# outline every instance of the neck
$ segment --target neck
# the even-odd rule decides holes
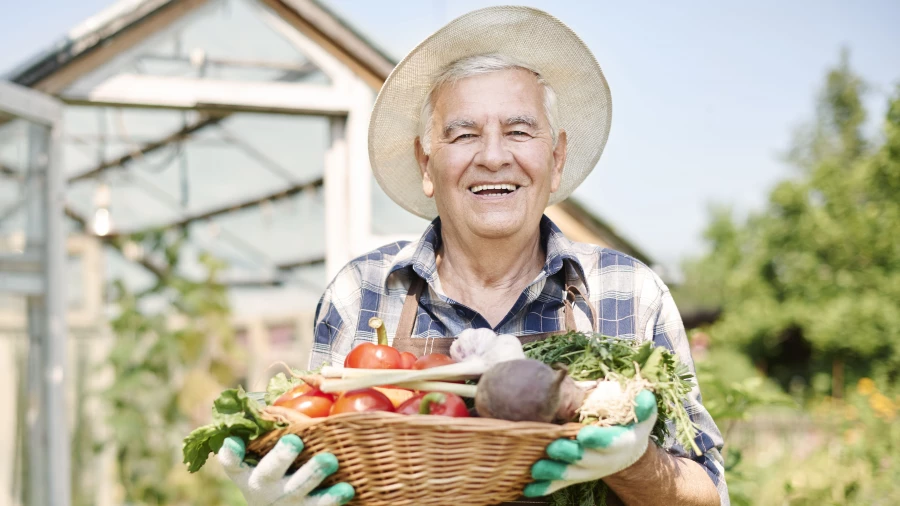
[[[497,239],[485,238],[459,231],[450,224],[442,224],[441,236],[443,244],[438,255],[438,270],[444,287],[461,296],[487,290],[491,291],[506,290],[513,291],[517,294],[535,278],[543,266],[545,257],[540,238],[540,227],[533,227],[513,236]]]

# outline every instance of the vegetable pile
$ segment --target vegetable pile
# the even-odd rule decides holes
[[[236,435],[248,441],[296,421],[354,412],[383,411],[412,416],[490,417],[507,420],[563,423],[574,422],[604,426],[635,422],[635,397],[643,388],[652,391],[657,398],[658,418],[652,434],[660,445],[673,427],[675,440],[699,453],[693,440],[696,429],[682,403],[694,384],[687,368],[669,351],[647,343],[635,347],[629,340],[572,332],[522,346],[515,336],[499,335],[485,329],[464,331],[453,344],[448,355],[434,354],[418,357],[389,348],[383,327],[378,320],[369,323],[378,330],[379,344],[360,344],[348,354],[342,368],[326,366],[316,373],[279,374],[270,381],[262,403],[254,399],[241,389],[225,391],[214,404],[212,424],[194,430],[184,441],[184,460],[192,473],[199,469],[229,436]],[[606,490],[602,482],[571,486],[552,495],[555,504],[603,504]],[[474,410],[467,409],[463,397],[474,399]]]
[[[343,368],[323,367],[319,374],[291,371],[290,375],[280,373],[271,379],[262,398],[256,398],[239,387],[224,391],[214,403],[212,423],[194,430],[184,441],[183,456],[190,472],[196,472],[207,462],[210,453],[217,453],[227,437],[237,436],[249,442],[270,431],[285,427],[295,422],[347,413],[375,411],[392,412],[408,415],[429,415],[459,417],[471,416],[464,401],[455,391],[474,397],[474,386],[457,383],[434,381],[423,381],[394,385],[395,382],[381,380],[402,371],[428,374],[428,369],[455,364],[455,360],[444,354],[432,354],[419,357],[407,352],[401,353],[389,346],[380,320],[374,319],[370,323],[378,332],[379,344],[365,343],[355,347],[346,357]],[[250,464],[256,464],[256,457],[248,454],[247,459]],[[342,382],[360,383],[356,386],[342,387]],[[327,379],[325,375],[346,379],[341,380]]]

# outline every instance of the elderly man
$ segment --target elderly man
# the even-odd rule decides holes
[[[442,350],[465,329],[486,328],[531,340],[565,330],[595,331],[643,342],[648,340],[675,351],[683,362],[693,368],[683,326],[668,289],[649,268],[627,255],[597,246],[570,242],[543,213],[546,207],[567,197],[595,166],[606,140],[611,116],[607,83],[589,50],[566,26],[545,13],[531,9],[502,7],[473,12],[452,22],[420,45],[397,66],[378,97],[370,125],[370,157],[375,175],[387,194],[408,211],[435,219],[417,242],[390,244],[350,262],[324,293],[317,313],[312,368],[327,362],[340,364],[355,344],[376,339],[367,322],[371,316],[383,317],[395,347],[420,353]],[[704,454],[690,455],[672,440],[659,447],[648,438],[651,421],[624,428],[625,437],[601,454],[584,439],[547,449],[551,458],[533,466],[534,481],[523,495],[539,498],[572,483],[603,479],[623,504],[729,504],[719,453],[722,438],[694,390],[687,408],[700,429],[695,441]],[[289,435],[255,469],[240,465],[243,449],[238,441],[228,441],[219,457],[253,506],[276,504],[319,505],[343,504],[353,496],[352,486],[342,484],[312,492],[340,464],[329,454],[320,455],[292,476],[284,477],[288,465],[303,447],[298,438]],[[537,498],[519,503],[541,503]]]

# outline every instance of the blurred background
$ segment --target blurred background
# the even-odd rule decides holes
[[[46,0],[5,6],[0,23],[0,335],[0,474],[0,505],[241,505],[240,495],[212,465],[190,476],[181,463],[181,438],[208,419],[212,399],[225,387],[263,388],[279,360],[303,369],[310,350],[315,306],[328,281],[345,262],[381,244],[418,238],[426,223],[395,206],[374,182],[367,160],[367,120],[378,90],[397,61],[423,38],[458,15],[495,2],[319,0]],[[653,266],[670,285],[688,329],[705,402],[726,438],[727,478],[734,504],[899,504],[900,480],[900,154],[900,4],[893,2],[757,2],[726,7],[713,1],[624,5],[556,0],[525,2],[558,16],[581,35],[597,56],[613,90],[615,112],[610,142],[596,170],[571,199],[546,211],[570,238],[622,250]]]

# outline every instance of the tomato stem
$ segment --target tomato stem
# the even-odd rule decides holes
[[[421,414],[431,414],[431,404],[441,404],[446,402],[446,397],[444,394],[437,392],[432,392],[425,395],[422,399],[419,412]]]

